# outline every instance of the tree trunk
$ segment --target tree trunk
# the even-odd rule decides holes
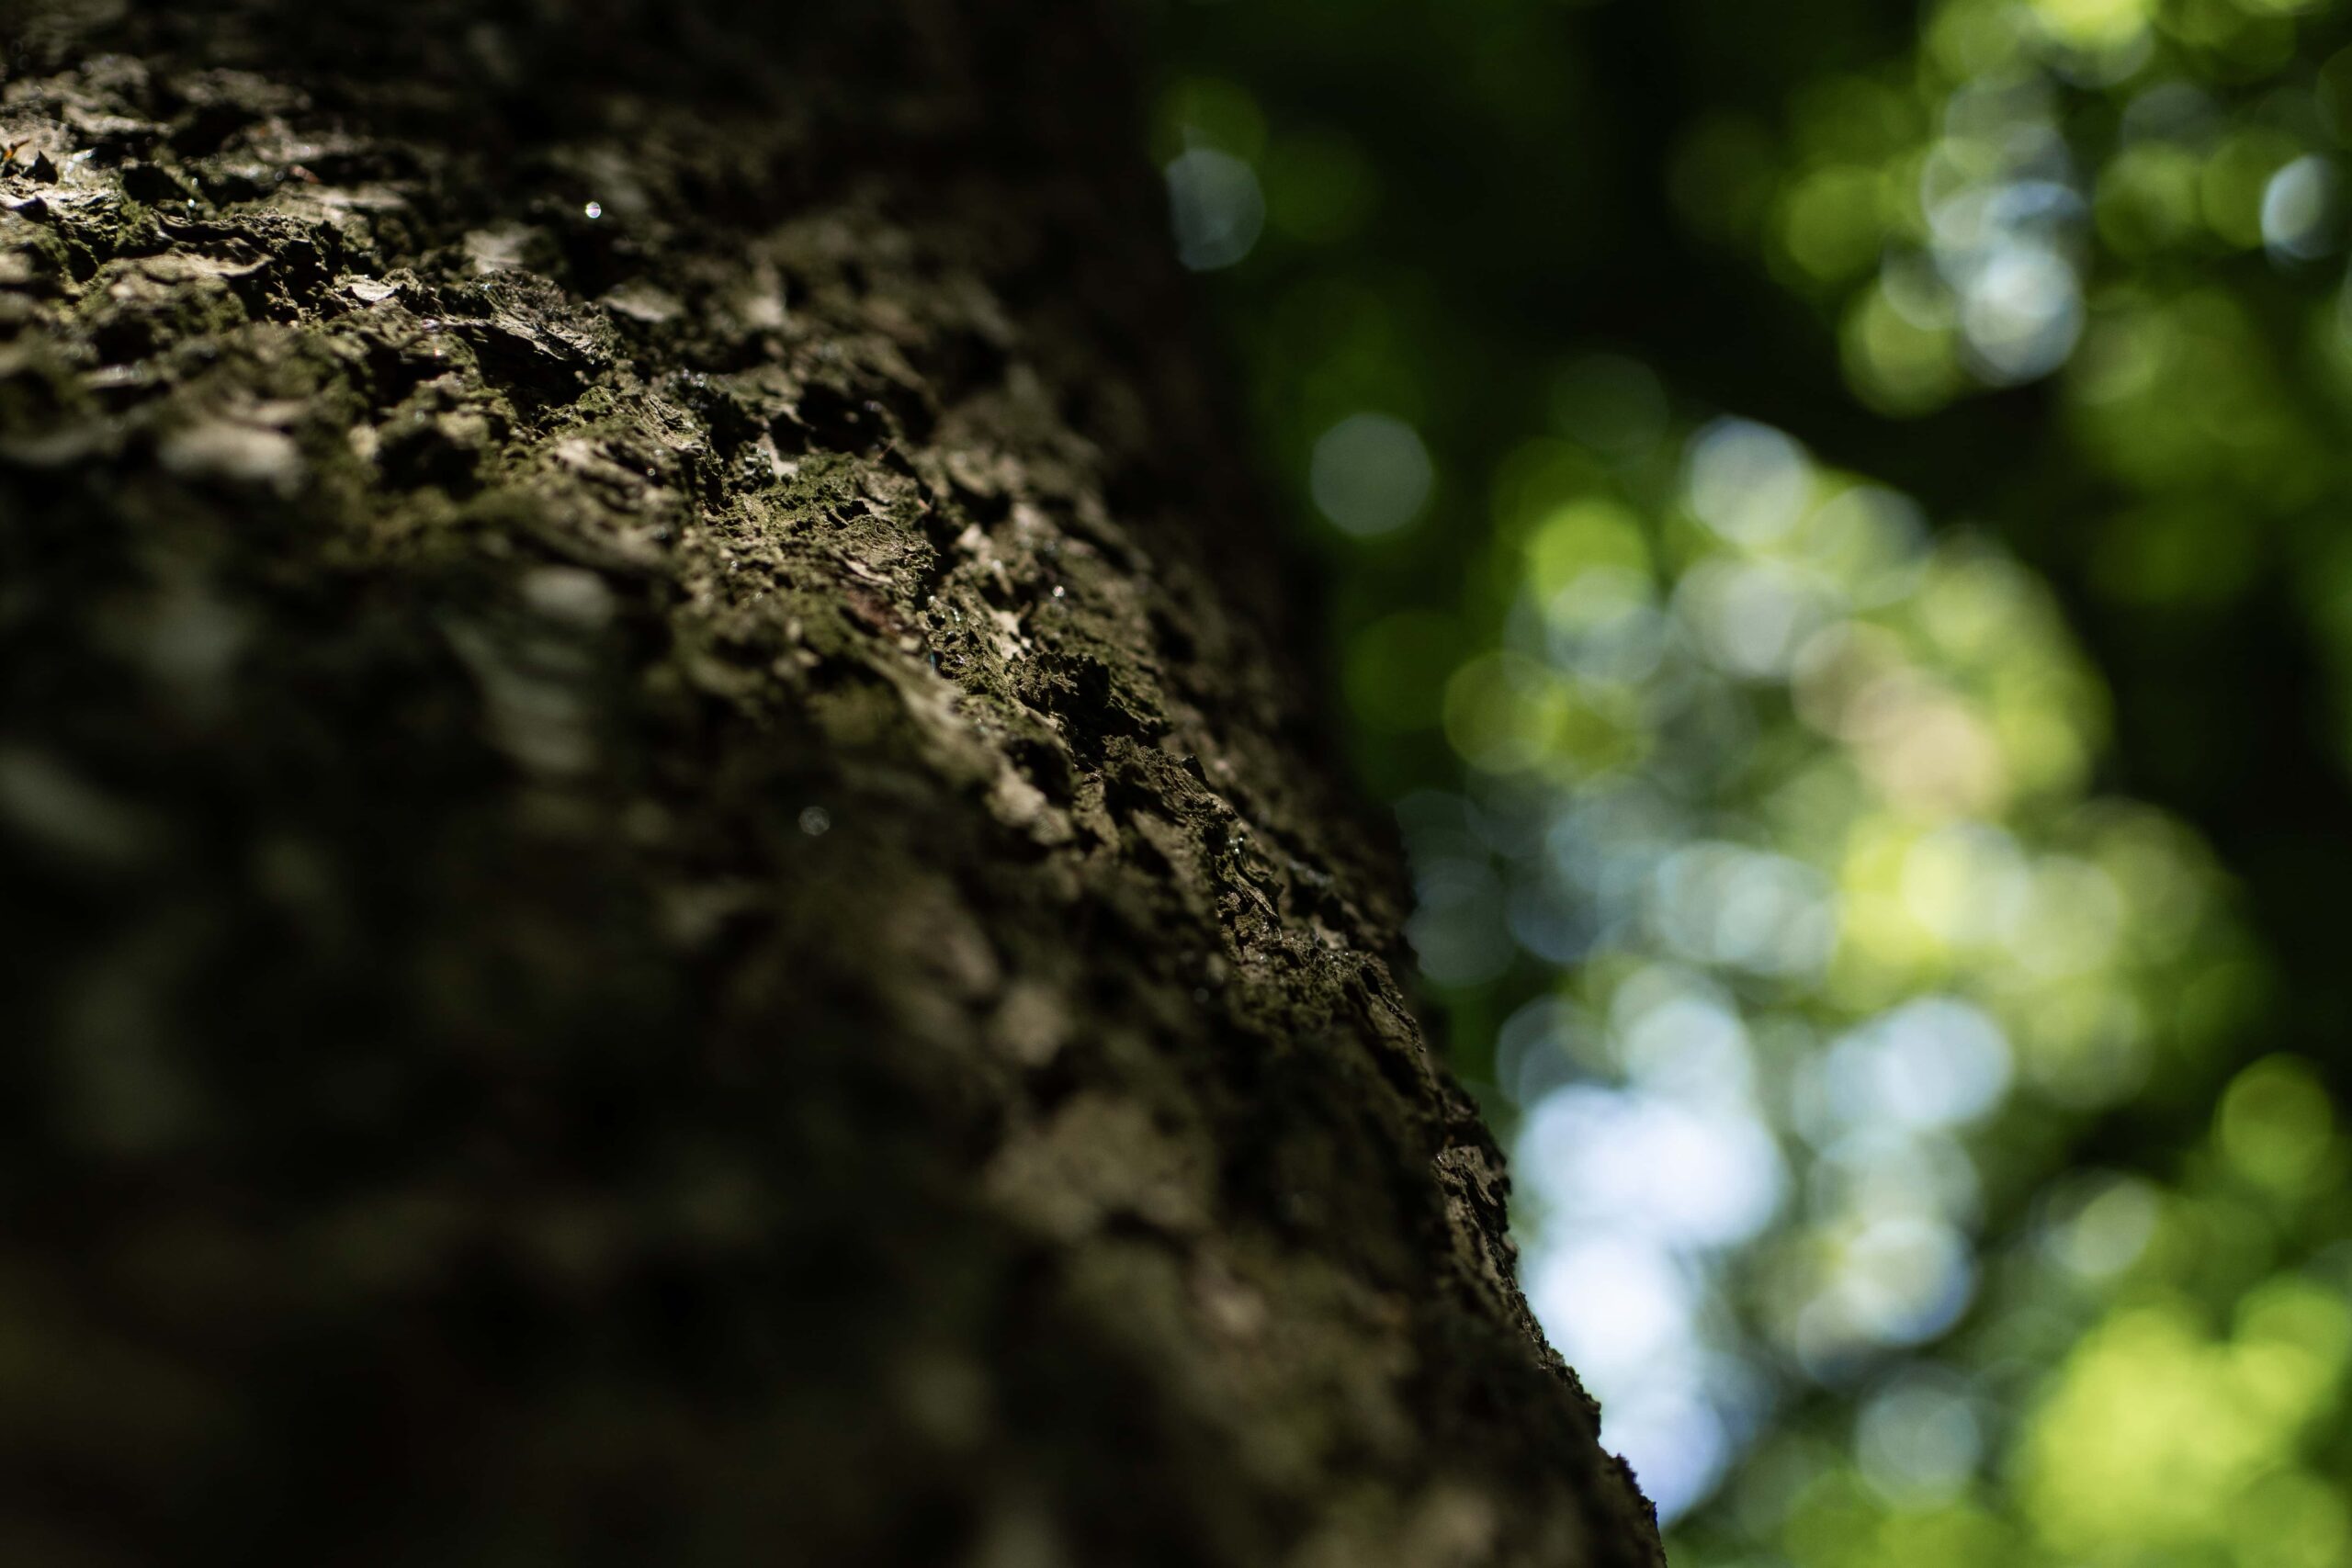
[[[724,0],[432,0],[378,10],[318,0],[6,0],[0,224],[0,864],[12,978],[0,996],[0,1556],[11,1562],[1071,1564],[1637,1564],[1658,1561],[1650,1516],[1516,1292],[1498,1154],[1401,998],[1394,852],[1338,791],[1295,658],[1275,554],[1190,353],[1108,6],[921,0],[769,9]]]

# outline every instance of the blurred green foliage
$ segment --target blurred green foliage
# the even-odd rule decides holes
[[[1697,0],[1171,0],[1155,138],[1181,254],[1211,278],[1251,392],[1262,454],[1329,568],[1335,656],[1365,775],[1400,805],[1420,896],[1412,935],[1462,1064],[1514,1133],[1529,1293],[1666,1513],[1679,1564],[2296,1565],[2352,1562],[2346,1374],[2352,1366],[2352,1163],[2340,1125],[2352,968],[2342,961],[2352,854],[2352,303],[2346,281],[2352,8],[2333,0],[1828,0],[1765,8]]]

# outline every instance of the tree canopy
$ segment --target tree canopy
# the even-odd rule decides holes
[[[1265,0],[1163,10],[1164,84],[1148,129],[1182,259],[1207,277],[1251,397],[1260,449],[1330,589],[1326,614],[1361,772],[1397,806],[1416,863],[1415,945],[1457,1060],[1513,1133],[1528,1292],[1667,1519],[1680,1564],[2334,1564],[2352,1556],[2343,1398],[2352,1348],[2340,1028],[2352,1004],[2340,953],[2352,804],[2352,297],[2344,278],[2352,15],[2329,0],[1943,0],[1747,7],[1685,0]]]

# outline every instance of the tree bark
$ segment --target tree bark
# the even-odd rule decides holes
[[[933,0],[770,9],[722,0],[435,0],[398,6],[1,0],[0,879],[12,978],[0,996],[0,1558],[28,1562],[1112,1564],[1651,1564],[1655,1526],[1514,1286],[1500,1158],[1400,996],[1395,854],[1333,782],[1272,545],[1188,343],[1108,7]]]

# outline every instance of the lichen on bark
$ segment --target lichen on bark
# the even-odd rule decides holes
[[[17,979],[0,995],[6,1156],[0,1191],[0,1536],[12,1560],[974,1563],[1641,1563],[1655,1530],[1512,1282],[1499,1157],[1399,994],[1394,857],[1333,781],[1269,540],[1184,334],[1148,186],[1130,169],[1110,6],[905,3],[824,7],[440,0],[379,16],[268,0],[171,7],[52,3],[0,17],[0,855]]]

